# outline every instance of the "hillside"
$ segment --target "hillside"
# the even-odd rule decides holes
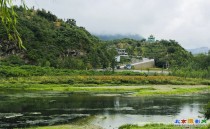
[[[120,40],[116,40],[108,42],[118,48],[125,49],[127,49],[126,50],[130,56],[135,57],[145,57],[155,59],[155,64],[157,67],[164,68],[168,67],[170,64],[170,67],[183,66],[184,66],[194,57],[176,42],[177,41],[172,40],[166,41],[168,40],[163,40],[157,41],[154,43],[150,43],[144,40],[139,41],[137,40],[127,39],[124,39]]]
[[[131,39],[138,40],[142,40],[143,38],[143,37],[136,34],[112,34],[114,35],[108,34],[99,34],[101,35],[95,34],[99,39],[106,41],[109,40],[107,41],[113,40],[117,40],[126,38]]]
[[[51,13],[44,10],[35,10],[31,9],[26,11],[21,7],[14,7],[18,15],[18,24],[17,28],[22,38],[24,47],[27,49],[20,49],[16,44],[16,42],[9,40],[8,36],[4,27],[2,25],[0,28],[0,40],[1,44],[0,51],[0,63],[3,65],[23,65],[27,64],[31,65],[46,66],[58,68],[81,69],[103,68],[112,67],[114,62],[114,58],[117,53],[115,48],[124,48],[128,52],[130,56],[146,57],[155,59],[155,63],[157,67],[166,67],[166,65],[175,66],[185,65],[185,63],[193,56],[184,49],[176,42],[172,40],[169,41],[163,40],[153,43],[149,43],[144,40],[123,39],[108,41],[102,41],[98,38],[90,34],[84,27],[80,27],[76,25],[76,21],[73,19],[68,19],[65,21],[56,17],[56,16]]]
[[[6,64],[14,64],[18,65],[27,64],[43,66],[50,66],[60,68],[85,69],[88,68],[96,68],[102,66],[107,68],[109,64],[112,57],[112,53],[105,49],[104,44],[96,37],[90,34],[85,28],[77,26],[75,19],[69,19],[65,21],[61,20],[51,13],[44,10],[35,10],[31,9],[25,12],[22,7],[18,8],[16,7],[15,9],[18,15],[18,26],[17,28],[20,34],[23,41],[23,45],[25,46],[26,50],[18,48],[15,42],[9,41],[6,32],[2,25],[0,28],[0,37],[2,46],[0,49],[1,63]]]

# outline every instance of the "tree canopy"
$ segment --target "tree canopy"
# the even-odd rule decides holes
[[[15,64],[27,64],[44,66],[48,66],[60,68],[80,69],[93,68],[102,68],[109,67],[110,63],[108,59],[113,58],[114,55],[109,54],[106,44],[101,41],[96,37],[90,34],[84,27],[80,27],[76,25],[76,21],[73,19],[69,19],[65,21],[59,18],[50,12],[43,9],[41,10],[28,9],[27,11],[24,11],[24,7],[13,7],[18,16],[17,18],[18,22],[17,24],[17,28],[24,44],[27,50],[21,50],[16,46],[14,41],[10,41],[7,37],[7,33],[3,26],[0,27],[0,36],[2,40],[2,46],[0,49],[0,54],[3,58],[2,63]],[[15,59],[15,62],[11,61]]]
[[[9,40],[13,40],[13,41],[17,42],[18,46],[24,48],[20,35],[16,27],[17,23],[17,15],[13,7],[13,3],[12,0],[0,0],[0,15],[1,25],[3,25],[5,30],[6,30],[7,34]],[[25,0],[21,0],[22,3],[25,7],[24,1]]]
[[[179,45],[176,41],[172,40],[164,40],[158,41],[154,43],[149,43],[145,40],[141,40],[125,39],[109,41],[102,41],[90,33],[83,27],[77,26],[76,20],[72,19],[63,20],[59,18],[50,12],[43,9],[39,10],[29,9],[25,11],[25,7],[22,6],[18,7],[13,7],[13,9],[19,17],[15,17],[18,22],[16,24],[16,29],[19,30],[19,34],[27,50],[20,49],[16,44],[17,42],[9,40],[5,26],[0,26],[1,47],[0,48],[1,63],[8,64],[12,64],[19,65],[26,64],[43,66],[47,66],[59,68],[81,69],[98,68],[103,68],[114,67],[114,58],[116,55],[116,48],[121,48],[126,49],[130,57],[144,57],[151,58],[155,59],[156,66],[161,68],[166,67],[166,63],[173,67],[180,66],[185,66],[192,57],[192,55]]]

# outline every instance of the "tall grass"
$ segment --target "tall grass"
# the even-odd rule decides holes
[[[157,124],[148,124],[144,126],[132,125],[124,125],[118,128],[121,129],[184,129],[188,128],[199,129],[209,129],[210,127],[210,125],[204,126],[181,126],[171,125]]]
[[[78,84],[107,84],[112,85],[117,84],[115,85],[128,84],[140,85],[155,84],[161,84],[168,85],[166,84],[179,85],[208,85],[210,84],[210,80],[199,79],[191,78],[186,78],[171,76],[134,76],[114,75],[77,75],[73,76],[67,75],[62,75],[58,76],[39,76],[19,77],[14,77],[0,78],[0,82],[3,84],[4,83],[19,83],[38,84],[71,84],[69,85]]]
[[[58,69],[51,67],[45,67],[35,66],[26,65],[22,66],[0,66],[0,77],[20,77],[37,76],[42,76],[47,75],[51,76],[68,75],[126,75],[131,76],[148,75],[145,73],[133,72],[129,71],[117,72],[113,73],[112,71],[104,71],[86,70],[80,70],[62,69]]]

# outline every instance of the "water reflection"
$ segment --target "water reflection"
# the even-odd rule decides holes
[[[0,107],[0,127],[25,127],[37,125],[50,125],[63,123],[67,123],[77,118],[92,115],[97,116],[90,122],[92,123],[101,126],[105,128],[116,128],[121,125],[126,123],[141,124],[148,122],[155,122],[172,123],[175,119],[194,118],[202,117],[202,115],[198,112],[202,111],[203,105],[207,103],[210,98],[210,95],[190,96],[150,97],[131,97],[109,96],[97,96],[80,94],[76,94],[53,92],[33,92],[29,93],[7,93],[1,94]]]

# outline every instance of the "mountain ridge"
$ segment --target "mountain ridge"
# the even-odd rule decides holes
[[[145,38],[137,34],[93,34],[96,36],[100,39],[105,41],[108,40],[108,41],[112,40],[116,40],[128,38],[128,39],[141,40]]]
[[[190,52],[194,55],[199,54],[207,54],[208,53],[210,49],[207,47],[198,47],[200,48],[188,49],[186,50]]]
[[[123,39],[118,39],[109,41],[105,41],[101,40],[97,37],[92,34],[84,28],[76,25],[76,20],[72,19],[63,20],[58,18],[53,14],[44,10],[38,10],[30,9],[25,12],[23,7],[14,7],[18,15],[18,21],[17,28],[20,34],[24,45],[27,50],[19,49],[15,42],[8,39],[7,33],[3,26],[0,26],[0,40],[1,44],[0,51],[0,65],[35,65],[39,66],[60,68],[77,69],[92,69],[113,67],[115,65],[115,57],[117,54],[116,48],[125,49],[128,53],[129,58],[136,57],[146,57],[155,59],[156,66],[162,68],[167,64],[174,65],[179,65],[187,61],[191,56],[189,52],[188,52],[174,40],[165,40],[155,41],[151,43],[145,40],[136,40],[123,37]]]

